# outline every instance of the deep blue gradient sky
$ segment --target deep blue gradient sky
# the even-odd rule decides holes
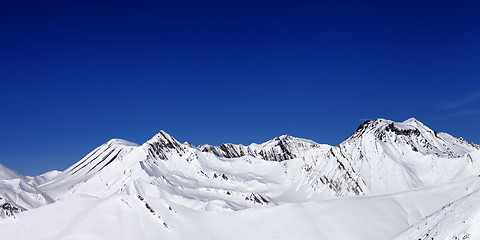
[[[327,1],[336,3],[236,1],[209,2],[159,1],[154,2],[44,1],[3,1],[0,10],[0,133],[0,163],[23,174],[34,175],[55,169],[63,170],[95,148],[112,138],[121,138],[141,144],[163,129],[182,142],[188,141],[196,145],[207,143],[217,145],[227,142],[246,144],[263,142],[283,134],[311,139],[317,142],[335,145],[347,138],[365,119],[385,118],[401,122],[413,116],[434,130],[446,132],[469,141],[480,142],[480,3],[453,1],[449,3],[416,1],[351,2]]]

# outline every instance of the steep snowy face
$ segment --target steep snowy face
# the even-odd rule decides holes
[[[292,159],[303,156],[309,149],[320,147],[321,145],[309,140],[294,137],[286,135],[281,136],[262,144],[252,144],[248,146],[238,145],[229,143],[218,146],[202,145],[198,147],[202,152],[210,152],[214,154],[218,157],[227,158],[235,158],[242,157],[247,155],[269,161],[282,161]]]
[[[106,143],[96,149],[83,158],[76,164],[69,168],[65,170],[65,174],[76,175],[87,175],[99,171],[107,166],[119,157],[138,145],[124,140],[118,139],[112,139]]]
[[[167,160],[170,158],[177,156],[182,157],[185,153],[186,148],[192,148],[188,143],[182,144],[170,135],[163,131],[158,132],[153,138],[148,141],[143,145],[149,157],[156,159]]]
[[[460,138],[455,138],[445,133],[438,133],[428,128],[424,124],[413,118],[411,118],[401,123],[398,123],[383,119],[379,119],[372,121],[367,121],[360,126],[355,133],[350,136],[345,142],[354,142],[359,138],[364,138],[368,135],[373,135],[375,141],[386,143],[391,145],[395,145],[397,150],[401,152],[410,149],[413,151],[421,153],[424,155],[436,155],[437,157],[456,158],[464,156],[467,153],[477,149],[475,145],[467,143],[466,141]]]
[[[475,145],[470,144],[463,140],[455,138],[445,133],[436,133],[415,119],[412,118],[400,123],[382,119],[365,122],[345,141],[338,146],[333,148],[329,157],[335,158],[342,162],[346,167],[355,171],[355,175],[362,179],[368,187],[369,191],[376,194],[407,190],[441,183],[477,174],[480,168],[479,163],[480,159],[475,160],[471,156],[473,152],[478,151]]]
[[[118,162],[122,162],[123,157],[129,153],[139,145],[120,139],[113,139],[95,149],[69,168],[60,173],[53,172],[42,178],[33,179],[39,183],[38,188],[43,191],[48,192],[49,195],[55,199],[74,194],[77,190],[78,193],[91,194],[97,191],[102,191],[109,192],[102,187],[112,181],[116,181],[116,177],[112,176],[112,179],[108,178],[100,173],[104,173],[131,170],[127,168],[121,169],[117,169],[114,171],[102,171],[107,167],[111,165],[117,166]]]
[[[139,180],[135,182],[135,186],[126,186],[128,194],[137,193],[149,196],[161,196],[167,199],[171,199],[187,207],[202,210],[238,210],[258,206],[275,205],[278,197],[286,193],[286,189],[299,183],[303,177],[301,167],[302,161],[297,157],[304,156],[299,153],[308,149],[321,148],[319,144],[306,140],[299,139],[288,136],[283,136],[262,144],[253,144],[249,146],[226,144],[216,147],[208,145],[204,145],[197,148],[187,143],[182,144],[163,131],[141,146],[146,155],[145,160],[141,162],[141,166],[150,178],[150,181]],[[277,162],[286,158],[299,160],[288,165]],[[306,149],[295,148],[300,146]]]
[[[0,165],[0,180],[4,180],[19,179],[26,179],[22,175],[8,168],[1,164]]]

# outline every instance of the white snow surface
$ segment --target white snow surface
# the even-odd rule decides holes
[[[52,203],[53,201],[48,195],[37,189],[35,185],[30,182],[27,177],[25,177],[18,173],[0,164],[0,206],[4,204],[4,203],[8,203],[23,210],[33,208],[39,207],[49,203]],[[0,207],[0,218],[2,215],[2,210]]]
[[[0,220],[1,239],[249,239],[393,239],[426,239],[433,234],[441,239],[479,235],[474,229],[479,228],[478,213],[479,207],[475,200],[480,188],[480,151],[476,145],[443,133],[436,133],[414,118],[399,123],[383,119],[365,122],[351,136],[338,146],[319,144],[309,140],[284,135],[261,144],[240,145],[227,143],[220,146],[203,145],[195,147],[188,143],[181,143],[162,130],[148,141],[141,145],[118,139],[113,139],[95,149],[63,172],[53,171],[34,177],[23,177],[0,164],[0,200],[25,210]],[[458,224],[447,228],[439,223]],[[437,224],[423,226],[424,221]],[[452,214],[446,214],[447,207]]]

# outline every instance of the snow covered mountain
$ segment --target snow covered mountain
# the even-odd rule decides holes
[[[397,123],[383,119],[378,119],[374,121],[366,121],[346,140],[337,147],[333,147],[328,156],[338,159],[347,169],[351,169],[351,174],[359,177],[365,185],[365,192],[377,194],[390,193],[439,184],[454,180],[460,179],[478,174],[480,167],[478,159],[473,159],[471,153],[478,151],[478,146],[467,142],[460,138],[455,138],[445,133],[436,133],[415,119],[411,118],[401,123]]]
[[[11,170],[0,164],[0,218],[7,216],[12,216],[16,213],[29,209],[39,207],[53,202],[53,200],[45,193],[37,189],[35,185],[27,178],[18,173]]]
[[[20,225],[30,228],[37,218],[54,211],[65,211],[63,218],[68,219],[74,218],[90,227],[91,218],[109,219],[116,224],[152,228],[162,226],[143,239],[162,236],[168,239],[190,239],[197,234],[207,239],[234,238],[222,230],[212,230],[208,227],[196,228],[189,227],[184,223],[196,224],[188,219],[207,219],[233,231],[233,227],[245,227],[252,222],[241,217],[234,225],[225,225],[224,221],[235,221],[239,213],[246,214],[253,219],[264,221],[278,215],[286,218],[284,222],[272,225],[266,224],[263,230],[259,228],[252,229],[253,235],[245,234],[237,236],[251,237],[266,230],[279,231],[279,238],[288,239],[294,231],[288,228],[292,218],[300,219],[300,227],[311,226],[304,237],[308,239],[333,239],[337,237],[363,236],[367,239],[385,239],[392,238],[442,207],[480,188],[480,147],[445,133],[437,133],[412,117],[402,123],[381,119],[365,122],[348,138],[336,147],[286,135],[281,136],[261,144],[240,145],[227,143],[220,146],[203,145],[196,147],[188,143],[181,143],[162,130],[148,141],[141,145],[118,139],[113,139],[95,149],[63,172],[54,171],[35,177],[24,177],[0,165],[0,195],[9,204],[27,212],[13,214],[26,219]],[[390,216],[384,224],[376,220],[376,225],[395,224],[372,235],[361,230],[375,231],[374,226],[358,228],[355,224],[361,224],[362,215],[371,220],[379,217],[375,211],[366,213],[355,208],[365,204],[375,210],[377,203],[383,214]],[[360,218],[351,220],[349,225],[333,229],[341,229],[344,233],[321,234],[318,229],[332,229],[330,225],[308,224],[312,221],[322,222],[322,212],[328,212],[330,207],[336,210],[328,217],[343,222],[351,214]],[[8,220],[0,220],[0,230],[15,232]],[[62,239],[75,239],[74,235],[57,232],[47,236]],[[100,211],[88,212],[90,217],[83,216],[80,203]],[[100,237],[82,227],[70,226],[80,233]],[[119,211],[125,219],[110,219],[108,214]],[[443,198],[426,204],[420,199]],[[349,209],[340,218],[333,213],[345,211],[339,209]],[[320,215],[298,215],[307,210]],[[208,229],[212,235],[206,235],[201,229]],[[134,215],[138,211],[147,211],[147,214]],[[418,204],[410,200],[417,199]],[[17,232],[15,236],[23,235]]]

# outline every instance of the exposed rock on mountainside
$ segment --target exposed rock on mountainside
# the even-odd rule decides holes
[[[1,216],[11,216],[26,210],[56,202],[62,203],[72,198],[89,197],[111,201],[124,211],[135,208],[139,198],[142,204],[139,209],[148,210],[149,216],[155,219],[152,226],[163,226],[172,239],[179,239],[175,232],[182,220],[176,212],[188,212],[218,214],[256,208],[267,209],[277,206],[287,208],[305,203],[315,204],[324,200],[337,199],[348,196],[373,196],[426,189],[451,184],[464,186],[461,181],[477,177],[480,173],[480,151],[478,146],[445,133],[437,133],[412,117],[402,123],[381,119],[367,121],[360,125],[357,130],[338,146],[331,146],[300,138],[284,135],[261,144],[244,145],[227,143],[219,146],[203,145],[196,147],[188,143],[181,143],[164,131],[160,131],[148,141],[141,145],[118,139],[113,139],[95,149],[63,172],[53,171],[34,177],[25,177],[0,165],[0,197],[5,200],[0,205]],[[407,219],[408,225],[426,216],[424,211],[414,209]],[[406,214],[404,208],[400,206],[398,216]],[[394,204],[408,205],[406,199]],[[389,206],[391,200],[378,200]],[[474,191],[467,188],[465,192],[455,190],[465,194]],[[449,195],[449,199],[453,201],[459,198]],[[119,200],[116,196],[129,196]],[[398,235],[399,230],[391,231]],[[379,196],[374,199],[383,199]]]
[[[22,210],[19,208],[8,203],[5,198],[0,197],[0,218],[11,217],[12,217],[17,213],[21,212]]]

